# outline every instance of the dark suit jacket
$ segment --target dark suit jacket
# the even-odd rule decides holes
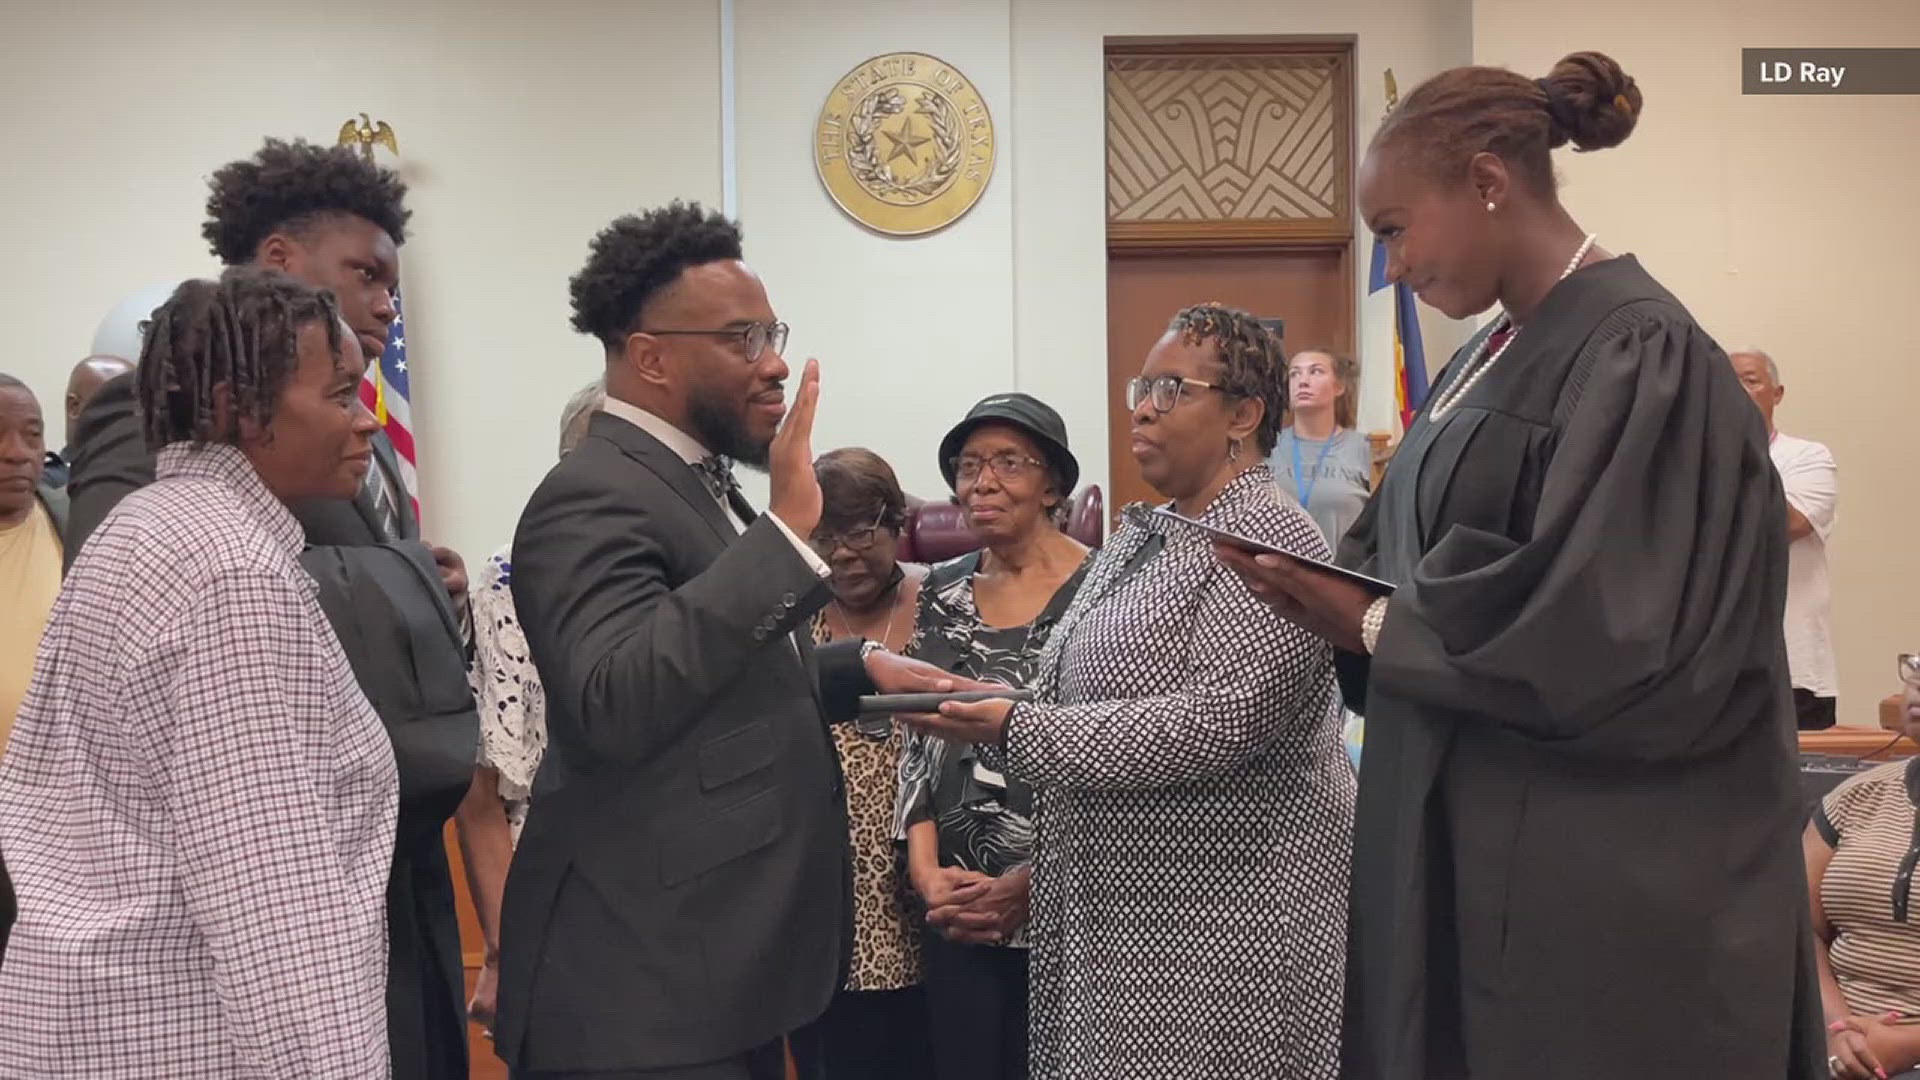
[[[664,445],[623,419],[596,414],[582,443],[548,474],[527,505],[512,547],[515,605],[547,695],[549,744],[506,889],[496,1046],[511,1066],[527,1070],[654,1069],[722,1060],[779,1037],[821,1014],[839,983],[850,932],[850,884],[843,793],[821,702],[870,691],[855,644],[813,650],[792,636],[829,598],[825,585],[769,516],[738,534],[691,468]]]
[[[469,784],[477,736],[477,717],[462,672],[464,654],[430,554],[420,542],[417,517],[398,480],[397,457],[383,432],[373,437],[376,466],[385,469],[398,508],[399,536],[387,536],[364,488],[353,500],[309,500],[291,507],[310,545],[302,561],[319,585],[321,602],[369,700],[374,703],[395,745],[402,792],[394,867],[388,887],[389,962],[388,977],[389,1028],[394,1080],[455,1080],[467,1074],[463,984],[453,885],[441,831]],[[64,558],[69,567],[85,540],[123,497],[154,480],[155,456],[146,446],[136,406],[135,380],[130,373],[107,381],[76,420]],[[447,707],[446,688],[465,697],[464,715]],[[449,761],[464,754],[464,769],[449,770]]]
[[[71,504],[68,533],[64,539],[64,563],[69,569],[81,546],[123,497],[154,480],[154,455],[147,449],[136,409],[136,387],[132,372],[109,379],[76,417],[67,493]]]

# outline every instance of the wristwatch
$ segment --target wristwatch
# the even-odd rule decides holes
[[[1369,655],[1374,653],[1383,625],[1388,603],[1388,597],[1379,597],[1370,604],[1363,616],[1361,623],[1361,637],[1365,652]]]
[[[869,639],[863,641],[860,647],[860,658],[863,663],[872,655],[877,652],[887,652],[885,642]]]

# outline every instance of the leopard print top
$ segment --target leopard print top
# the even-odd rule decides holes
[[[919,984],[922,979],[920,934],[909,884],[895,836],[895,796],[902,737],[898,727],[891,727],[884,741],[861,733],[853,723],[832,724],[831,730],[844,775],[854,882],[854,947],[846,989],[850,991],[894,990]],[[812,630],[816,644],[830,639],[823,613],[815,618]]]

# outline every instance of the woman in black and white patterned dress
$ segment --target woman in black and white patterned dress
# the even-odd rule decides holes
[[[1032,891],[1032,1075],[1037,1078],[1332,1078],[1337,1076],[1354,774],[1339,739],[1340,710],[1328,646],[1256,602],[1215,557],[1204,533],[1133,509],[1100,553],[1041,657],[1033,704],[953,705],[911,722],[925,730],[982,744],[983,759],[1036,786],[1038,812]],[[1283,372],[1278,341],[1246,313],[1208,305],[1179,312],[1129,389],[1134,454],[1145,476],[1182,514],[1321,559],[1329,553],[1312,520],[1280,495],[1264,462],[1280,422]]]

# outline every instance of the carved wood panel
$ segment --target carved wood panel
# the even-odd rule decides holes
[[[1233,243],[1315,240],[1339,241],[1351,238],[1352,83],[1349,45],[1209,43],[1109,46],[1106,69],[1108,237],[1119,246],[1147,246],[1204,239]]]

